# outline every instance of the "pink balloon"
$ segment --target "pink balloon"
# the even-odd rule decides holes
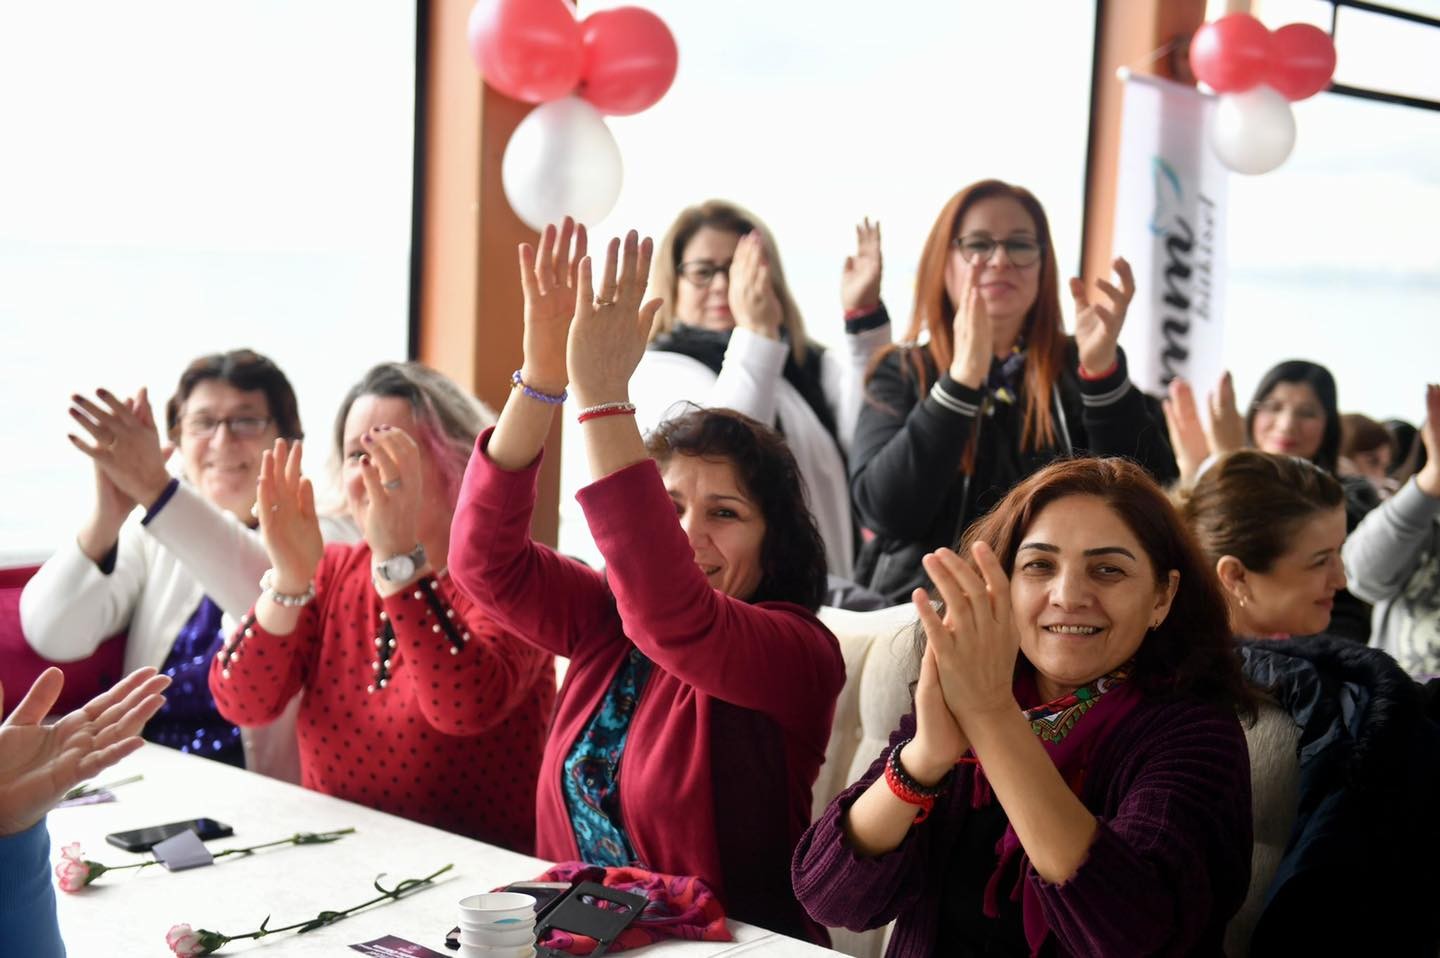
[[[1272,60],[1265,82],[1293,102],[1307,98],[1325,89],[1329,84],[1336,66],[1336,50],[1332,38],[1324,31],[1310,24],[1292,23],[1279,28],[1272,36]]]
[[[590,14],[582,23],[583,66],[579,95],[605,114],[626,115],[637,113],[655,104],[672,85],[677,69],[678,52],[673,35],[663,21],[649,10],[637,7],[618,7]]]
[[[562,97],[573,91],[579,81],[581,66],[581,31],[571,5],[564,0],[478,0],[472,9],[468,23],[468,37],[471,54],[486,83],[505,95],[525,102],[542,103]]]
[[[1190,63],[1195,76],[1219,93],[1248,91],[1264,80],[1271,53],[1271,35],[1261,22],[1249,14],[1235,13],[1202,25],[1193,37],[1190,47]]]

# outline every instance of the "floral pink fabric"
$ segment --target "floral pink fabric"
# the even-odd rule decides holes
[[[692,876],[672,876],[632,867],[603,868],[578,862],[566,862],[555,865],[540,876],[537,881],[595,882],[614,889],[644,896],[649,900],[641,916],[625,929],[608,949],[608,953],[632,949],[670,938],[699,941],[732,941],[722,906],[712,890],[702,879]],[[552,930],[542,943],[546,947],[573,955],[590,955],[598,945],[597,940],[588,937]]]

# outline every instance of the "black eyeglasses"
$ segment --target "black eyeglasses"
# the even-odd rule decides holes
[[[717,274],[723,273],[728,277],[728,272],[732,264],[732,260],[719,264],[709,260],[699,260],[679,264],[677,268],[680,275],[690,282],[699,287],[707,287]]]
[[[226,426],[232,437],[242,439],[260,438],[273,421],[272,418],[248,416],[227,417],[221,418],[202,415],[182,419],[181,428],[184,435],[193,438],[206,438],[214,436],[222,424]]]
[[[1034,265],[1040,258],[1041,248],[1036,240],[1026,237],[1014,237],[999,241],[987,234],[969,234],[965,236],[952,238],[951,244],[971,266],[989,263],[997,249],[1003,246],[1007,259],[1011,265],[1022,268]]]

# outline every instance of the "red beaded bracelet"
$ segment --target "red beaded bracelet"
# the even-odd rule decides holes
[[[1082,380],[1089,381],[1098,381],[1107,378],[1115,373],[1119,365],[1118,357],[1109,367],[1102,372],[1093,374],[1087,371],[1083,364],[1079,364],[1077,368],[1077,373]]]
[[[906,773],[900,762],[900,753],[909,740],[896,744],[891,751],[886,763],[884,776],[888,786],[896,797],[908,804],[916,806],[920,809],[914,821],[917,825],[927,819],[932,811],[937,798],[944,794],[948,788],[950,778],[949,774],[935,787],[926,787],[917,782]]]

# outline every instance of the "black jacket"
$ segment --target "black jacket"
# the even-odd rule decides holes
[[[1251,955],[1366,954],[1435,956],[1440,945],[1440,913],[1434,906],[1431,882],[1440,854],[1440,830],[1434,809],[1440,802],[1440,727],[1427,717],[1421,689],[1387,653],[1339,638],[1320,636],[1303,639],[1242,642],[1245,675],[1287,710],[1301,730],[1299,744],[1300,799],[1292,832],[1251,939]]]
[[[937,376],[927,351],[918,352],[936,388],[920,396],[911,346],[886,355],[869,382],[850,455],[851,496],[866,528],[876,535],[863,546],[857,565],[856,579],[894,602],[905,602],[914,587],[928,585],[919,558],[935,548],[955,545],[967,527],[997,504],[1014,484],[1054,460],[1072,454],[1131,457],[1165,483],[1178,475],[1163,421],[1152,416],[1146,397],[1129,382],[1123,352],[1117,370],[1101,381],[1084,381],[1078,377],[1078,350],[1071,339],[1051,404],[1059,403],[1055,445],[1022,453],[1020,446],[1025,397],[1020,394],[1014,404],[994,403],[984,392],[964,387],[946,374]],[[978,422],[979,434],[973,476],[960,472],[964,453]]]

